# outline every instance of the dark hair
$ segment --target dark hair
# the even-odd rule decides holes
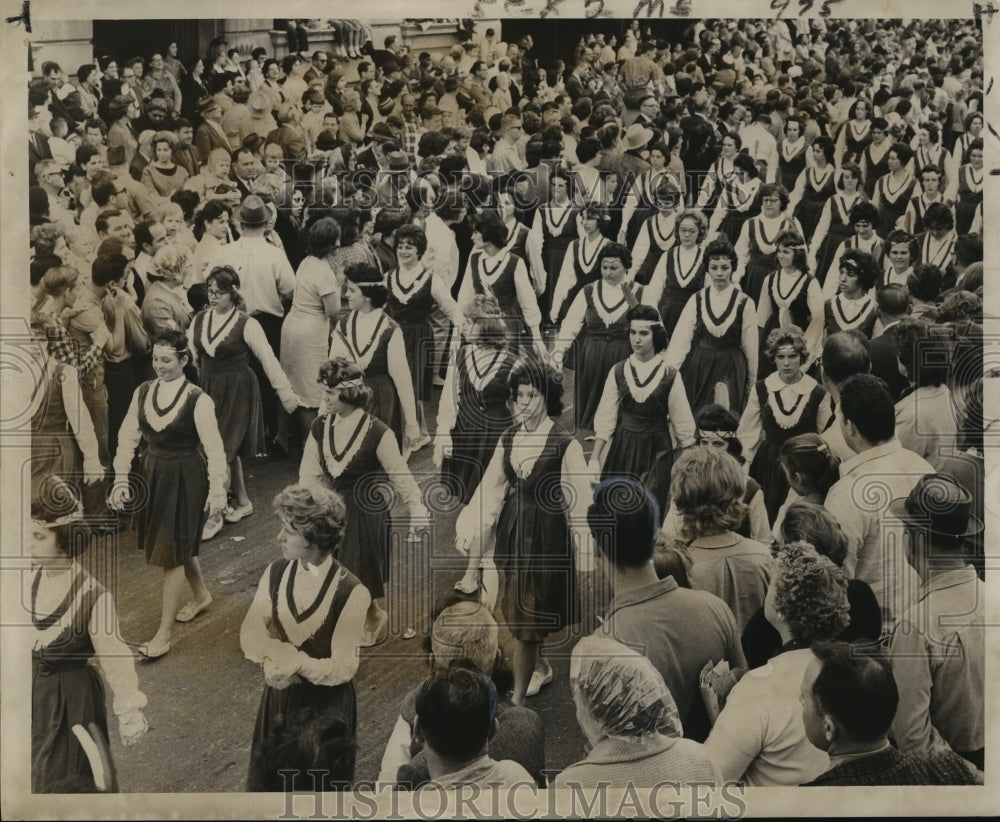
[[[506,243],[509,235],[508,229],[502,219],[495,211],[486,210],[472,218],[472,230],[480,233],[484,242],[502,249]]]
[[[652,558],[661,517],[658,503],[646,487],[636,480],[624,477],[612,477],[601,482],[594,490],[593,501],[587,509],[587,522],[594,539],[604,556],[618,568],[641,568]]]
[[[834,515],[821,505],[799,500],[788,506],[780,527],[780,539],[784,542],[802,541],[813,546],[819,554],[827,557],[838,566],[842,566],[847,555],[849,540]]]
[[[99,287],[107,285],[122,278],[128,265],[128,259],[122,254],[98,255],[92,264],[92,274],[91,279],[93,284]]]
[[[731,243],[725,237],[711,241],[706,247],[704,253],[704,258],[706,265],[711,259],[718,258],[724,258],[730,261],[734,273],[738,263],[737,254]]]
[[[347,266],[344,271],[346,279],[360,287],[365,297],[370,299],[373,307],[380,308],[385,305],[388,295],[388,290],[383,281],[383,277],[376,266],[368,263],[358,262]]]
[[[857,163],[848,162],[841,165],[841,173],[837,183],[837,188],[843,188],[842,181],[844,172],[849,172],[860,184],[863,179],[863,174],[861,168]]]
[[[870,253],[856,249],[849,249],[842,254],[839,263],[839,267],[851,270],[857,278],[862,289],[866,292],[874,287],[879,277],[878,264]]]
[[[348,789],[354,781],[357,747],[355,743],[351,719],[340,706],[315,707],[307,705],[277,715],[265,730],[263,743],[255,748],[253,770],[262,778],[256,789],[273,792],[313,790],[318,791],[336,791]]]
[[[909,293],[905,286],[898,284],[889,284],[879,289],[876,294],[876,299],[880,312],[888,316],[900,316],[906,314],[910,303]]]
[[[856,742],[878,741],[886,735],[896,714],[899,698],[897,686],[889,663],[874,654],[866,653],[862,647],[842,642],[818,642],[810,648],[822,664],[812,687],[812,695],[821,712],[832,716],[850,739]]]
[[[934,302],[940,295],[943,283],[943,275],[939,267],[926,263],[915,265],[912,273],[908,276],[906,285],[912,297],[926,302]]]
[[[512,401],[516,401],[517,391],[520,385],[531,386],[541,393],[545,400],[547,413],[550,417],[557,418],[563,413],[563,393],[564,387],[562,377],[547,365],[534,359],[529,359],[519,363],[512,369],[508,378],[508,387]]]
[[[912,255],[913,236],[907,231],[900,229],[894,229],[885,237],[885,247],[887,254],[893,245],[905,244],[909,247]]]
[[[873,445],[891,440],[895,434],[895,410],[893,398],[885,382],[880,378],[867,374],[855,374],[850,376],[839,385],[840,403],[840,411],[844,418],[853,424],[864,439]]]
[[[912,149],[906,144],[902,142],[895,142],[889,149],[886,154],[895,153],[900,163],[904,165],[912,159],[914,153]]]
[[[807,345],[802,331],[795,325],[775,327],[768,335],[764,343],[764,353],[767,358],[773,361],[777,355],[779,349],[783,347],[793,347],[800,358],[800,363],[804,363],[807,356]]]
[[[482,750],[491,736],[498,703],[497,691],[490,677],[467,659],[452,660],[447,670],[425,681],[420,687],[415,701],[416,715],[420,730],[429,748],[437,754],[456,760],[468,760]]]
[[[428,243],[426,234],[423,229],[415,225],[409,224],[405,224],[400,226],[396,231],[394,241],[394,246],[398,246],[401,240],[406,240],[415,246],[418,252],[418,256],[422,257],[427,249]]]
[[[849,213],[849,221],[852,226],[859,221],[865,220],[870,222],[873,226],[877,226],[880,218],[880,214],[877,208],[869,201],[865,200],[857,203],[852,207]]]
[[[835,158],[835,143],[830,137],[824,136],[819,136],[813,142],[812,147],[821,149],[828,163],[833,163]]]
[[[941,202],[936,202],[929,205],[924,214],[924,225],[928,230],[943,229],[952,230],[955,225],[955,219],[950,207]]]
[[[599,253],[597,263],[598,270],[605,259],[617,259],[621,261],[626,270],[630,269],[632,265],[632,257],[630,252],[627,247],[621,244],[613,242],[610,242],[605,244]]]
[[[891,330],[894,336],[899,362],[906,367],[909,378],[917,388],[929,386],[939,386],[948,382],[950,361],[952,352],[951,337],[945,326],[933,326],[924,320],[915,318],[904,318]]]
[[[240,287],[240,279],[238,274],[235,269],[230,266],[227,265],[223,266],[217,266],[212,269],[206,277],[206,284],[215,283],[220,291],[232,293],[237,292]]]
[[[118,183],[114,178],[108,179],[97,175],[92,185],[91,190],[92,197],[97,206],[102,208],[108,204],[113,196],[117,195],[118,187]]]
[[[332,217],[324,217],[309,226],[306,240],[306,250],[308,255],[315,257],[323,257],[330,253],[339,243],[341,232],[339,224]]]
[[[193,230],[194,235],[199,241],[204,235],[206,224],[219,218],[223,214],[227,214],[231,219],[232,215],[232,208],[222,200],[213,199],[206,202],[204,206],[200,209],[195,217],[195,224]]]
[[[870,342],[865,335],[855,330],[838,332],[829,335],[823,345],[822,358],[825,376],[836,386],[852,375],[869,373],[871,367]]]
[[[322,363],[318,373],[317,382],[329,388],[336,388],[343,382],[363,379],[364,373],[357,364],[343,357],[337,357]],[[347,386],[340,389],[340,401],[357,408],[365,408],[371,399],[373,392],[371,388],[363,384],[356,386]]]
[[[667,348],[669,339],[658,310],[652,306],[640,304],[628,308],[625,316],[626,328],[630,328],[630,324],[634,320],[651,321],[655,323],[652,327],[652,337],[655,352],[659,353]]]
[[[779,199],[782,212],[788,206],[789,200],[789,194],[783,185],[776,183],[762,185],[759,192],[759,197],[762,199],[766,197],[777,196]]]

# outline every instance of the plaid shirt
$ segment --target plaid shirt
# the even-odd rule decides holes
[[[408,156],[412,164],[416,167],[419,142],[421,136],[425,131],[417,120],[413,122],[404,122],[402,134],[402,149]]]
[[[36,314],[32,319],[33,330],[45,336],[48,353],[59,362],[76,368],[81,378],[90,372],[102,357],[102,349],[94,343],[85,349],[79,341],[72,338],[55,316],[46,314]]]

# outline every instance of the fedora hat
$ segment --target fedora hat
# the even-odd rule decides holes
[[[637,123],[635,123],[627,128],[624,138],[623,146],[625,150],[633,150],[641,148],[650,142],[653,136],[653,131]]]
[[[221,108],[219,102],[212,96],[206,96],[199,99],[197,103],[197,110],[199,114],[203,115],[209,111]]]
[[[259,196],[251,194],[245,198],[240,207],[239,214],[239,220],[242,226],[254,227],[264,225],[269,221],[270,214],[264,202]]]
[[[389,170],[406,170],[410,168],[410,164],[408,156],[403,151],[395,151],[388,154],[386,158]]]
[[[268,113],[270,108],[268,96],[259,91],[255,91],[249,97],[247,101],[247,105],[252,115],[262,117]]]
[[[907,497],[894,499],[889,507],[889,512],[908,525],[928,531],[933,534],[955,538],[972,536],[983,530],[983,523],[972,514],[972,496],[951,474],[933,473],[922,476]]]

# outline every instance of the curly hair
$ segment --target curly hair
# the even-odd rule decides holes
[[[323,363],[320,367],[317,382],[329,388],[337,388],[342,382],[363,379],[363,371],[353,362],[344,357],[336,357]],[[372,389],[365,384],[341,387],[339,393],[340,401],[356,408],[365,408],[372,397]]]
[[[796,326],[792,325],[773,329],[767,337],[764,348],[766,356],[773,361],[781,348],[789,346],[793,347],[803,363],[806,359],[807,345],[801,330]]]
[[[446,670],[451,661],[460,658],[468,659],[480,670],[488,674],[492,672],[497,661],[499,628],[491,612],[479,602],[462,601],[451,605],[442,610],[433,623],[430,638],[435,673]]]
[[[386,303],[389,292],[377,267],[369,263],[359,262],[347,265],[343,273],[346,279],[359,287],[366,298],[370,299],[373,307],[382,308]],[[397,230],[397,241],[399,232]]]
[[[322,487],[311,488],[299,485],[289,485],[273,498],[274,509],[278,517],[286,526],[299,535],[324,554],[336,553],[346,526],[346,506],[339,494]]]
[[[509,347],[510,341],[509,331],[497,301],[493,297],[486,295],[476,295],[464,312],[470,322],[470,329],[467,335],[468,341],[476,344],[503,350]]]
[[[688,540],[737,529],[747,514],[747,506],[742,500],[747,485],[740,465],[732,455],[719,449],[706,446],[699,446],[685,451],[675,463],[671,473],[671,491],[678,511],[682,518],[681,534]]]
[[[706,266],[712,259],[719,258],[729,259],[734,272],[738,263],[738,258],[735,250],[730,242],[727,239],[721,238],[712,241],[706,247],[704,253],[704,259]]]
[[[148,276],[150,281],[159,281],[179,282],[183,280],[190,260],[190,254],[185,246],[178,244],[168,244],[161,247],[154,256],[151,263],[151,270]]]
[[[396,230],[394,238],[394,247],[398,246],[401,240],[406,240],[410,243],[417,249],[418,257],[422,257],[427,250],[428,242],[426,234],[423,229],[415,225],[407,224],[399,226]]]
[[[632,265],[632,258],[631,253],[626,246],[613,242],[608,242],[599,252],[597,264],[599,269],[605,259],[616,259],[620,260],[626,270],[630,269]]]
[[[873,288],[878,280],[879,274],[878,264],[872,255],[859,249],[849,249],[840,257],[839,268],[848,270],[856,277],[862,290],[866,292]]]
[[[837,519],[821,505],[803,501],[798,501],[791,504],[787,509],[780,528],[780,538],[783,543],[790,543],[800,541],[812,545],[819,554],[826,557],[838,566],[842,566],[845,560],[849,543],[846,535]]]
[[[808,258],[805,241],[801,234],[797,231],[791,230],[783,230],[777,236],[774,241],[775,248],[793,248],[793,267],[804,273],[809,273]]]
[[[554,418],[561,416],[563,409],[563,392],[564,388],[561,376],[547,365],[536,360],[532,359],[520,363],[512,369],[508,378],[508,384],[511,400],[516,401],[517,391],[520,385],[531,386],[541,393],[545,399],[547,415]]]
[[[828,558],[820,555],[814,547],[805,542],[798,541],[779,545],[773,557],[771,567],[774,609],[787,623],[794,639],[802,645],[809,645],[815,641],[837,639],[849,625],[849,604],[847,594],[847,579],[845,573]]]
[[[675,226],[674,230],[676,242],[680,243],[679,228],[683,221],[690,220],[694,222],[698,230],[697,243],[700,244],[706,239],[708,228],[708,223],[700,211],[691,209],[686,209],[675,215]]]

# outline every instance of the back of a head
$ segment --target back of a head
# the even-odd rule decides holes
[[[869,373],[871,367],[870,350],[870,342],[862,333],[853,331],[843,331],[828,336],[823,346],[822,355],[824,374],[832,384],[837,385],[852,375]]]
[[[128,265],[128,259],[122,254],[107,254],[98,256],[93,262],[91,279],[94,285],[99,287],[106,286],[112,282],[119,280],[123,276]]]
[[[874,655],[866,654],[862,647],[842,642],[824,642],[813,645],[812,651],[820,661],[821,668],[812,686],[812,694],[821,713],[832,716],[852,742],[873,742],[881,740],[887,733],[895,716],[898,704],[898,691],[892,671],[887,662]]]
[[[848,540],[839,523],[831,513],[821,505],[799,500],[788,506],[780,528],[780,539],[784,542],[800,541],[812,545],[819,554],[827,557],[838,566],[842,566],[846,556],[848,545]]]
[[[488,608],[478,602],[462,601],[443,609],[434,622],[431,631],[431,647],[434,659],[434,672],[444,672],[452,662],[458,659],[466,659],[486,674],[491,674],[497,657],[499,632],[497,623]]]
[[[877,301],[880,312],[884,317],[899,317],[907,314],[910,304],[909,293],[904,285],[893,283],[880,288],[877,292]]]
[[[326,791],[343,790],[350,787],[354,780],[356,753],[356,747],[349,718],[342,707],[316,708],[307,706],[288,712],[281,723],[271,731],[264,744],[255,747],[255,772],[261,774],[263,782],[258,789],[264,791],[318,790]]]
[[[844,418],[855,426],[860,434],[871,444],[883,443],[893,438],[895,434],[895,405],[891,394],[885,382],[879,378],[868,374],[856,374],[849,377],[839,385],[840,403],[840,411]]]
[[[659,506],[648,490],[640,482],[622,477],[613,477],[602,482],[595,488],[593,500],[587,511],[588,524],[598,546],[605,557],[619,569],[644,567],[653,555],[660,518]]]
[[[498,696],[491,679],[468,660],[454,660],[444,672],[437,674],[423,683],[416,698],[416,715],[420,731],[428,748],[436,754],[454,761],[467,761],[479,755],[484,749],[490,737],[497,709]]]

